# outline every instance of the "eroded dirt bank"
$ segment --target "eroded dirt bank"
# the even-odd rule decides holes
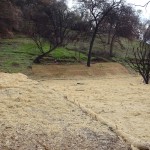
[[[36,81],[29,79],[25,75],[21,74],[12,74],[0,73],[0,149],[5,150],[13,149],[18,150],[24,150],[28,149],[37,150],[41,149],[46,150],[52,150],[50,149],[58,150],[62,150],[66,149],[71,150],[83,149],[92,150],[90,149],[99,150],[128,150],[129,146],[120,138],[114,133],[105,125],[92,119],[86,114],[82,112],[80,108],[66,100],[66,95],[71,100],[76,97],[79,101],[83,102],[87,99],[87,104],[90,99],[90,97],[94,98],[89,91],[89,87],[85,92],[85,86],[88,85],[95,92],[96,89],[92,88],[94,81],[84,81],[82,85],[78,84],[77,80],[72,81],[68,80],[59,81],[53,80]],[[89,100],[87,97],[89,94]],[[84,98],[85,100],[81,100]],[[89,105],[90,107],[93,105]],[[96,110],[96,108],[92,107]]]

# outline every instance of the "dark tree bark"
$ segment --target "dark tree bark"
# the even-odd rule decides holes
[[[54,47],[46,52],[44,53],[43,53],[35,58],[33,62],[39,64],[40,63],[42,58],[49,54],[50,52],[54,51],[57,47],[58,46]]]
[[[111,40],[112,27],[112,25],[110,25],[108,32],[108,39],[107,44],[110,44]]]
[[[113,50],[115,39],[116,35],[114,34],[111,39],[110,45],[110,49],[109,54],[111,58],[113,55]]]
[[[71,41],[71,38],[69,37],[74,36],[76,36],[75,32],[73,35],[71,33],[71,27],[72,27],[75,16],[76,15],[71,12],[70,12],[66,5],[63,1],[56,1],[52,3],[45,5],[45,2],[44,4],[38,3],[40,4],[35,3],[35,4],[30,6],[29,9],[29,13],[31,13],[31,15],[28,20],[32,22],[32,30],[28,31],[30,32],[28,33],[35,43],[40,51],[41,54],[36,57],[34,61],[34,63],[40,63],[41,59],[46,56],[53,51],[58,47],[64,46]],[[47,44],[49,45],[49,50],[44,49],[44,45]]]
[[[98,30],[100,25],[103,21],[105,18],[113,8],[113,6],[112,6],[108,8],[108,10],[104,12],[102,17],[99,19],[97,20],[95,17],[96,21],[95,19],[96,25],[96,27],[94,29],[90,43],[89,52],[88,50],[88,55],[87,66],[90,67],[91,61],[91,55],[94,43]]]
[[[144,44],[142,43],[138,49],[135,51],[133,48],[134,59],[128,58],[126,61],[132,69],[133,69],[140,74],[143,78],[145,84],[149,84],[150,76],[150,46],[145,43]]]
[[[122,0],[121,0],[118,2],[117,2],[114,0],[112,2],[112,4],[111,4],[106,1],[101,2],[96,0],[91,0],[90,2],[91,4],[89,5],[88,3],[88,7],[91,7],[87,9],[91,10],[90,11],[91,17],[92,15],[93,22],[95,26],[93,29],[92,37],[90,41],[90,47],[89,45],[88,55],[87,66],[90,67],[91,61],[91,55],[95,39],[98,32],[100,26],[106,17],[113,9],[121,4]],[[98,11],[95,11],[96,10]]]
[[[98,27],[97,25],[93,33],[90,44],[88,55],[87,66],[90,67],[91,61],[91,55],[94,43],[98,29]]]

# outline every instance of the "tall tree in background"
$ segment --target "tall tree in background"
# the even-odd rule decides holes
[[[106,18],[108,19],[106,19],[108,23],[108,43],[110,46],[110,57],[114,56],[113,55],[113,47],[115,42],[118,41],[119,43],[122,42],[118,39],[121,37],[123,37],[130,40],[134,39],[139,37],[139,31],[140,21],[139,17],[133,9],[132,7],[126,5],[122,5],[122,6],[117,8],[110,12],[108,16]]]
[[[119,6],[122,2],[122,0],[118,1],[113,0],[108,2],[107,0],[80,0],[81,5],[83,12],[85,12],[89,13],[89,20],[93,21],[92,22],[91,32],[92,32],[90,43],[88,54],[87,66],[90,67],[91,59],[91,55],[95,39],[98,32],[99,27],[108,14],[114,9]]]
[[[66,45],[69,40],[73,39],[72,36],[75,36],[76,33],[71,30],[75,18],[73,13],[69,11],[66,5],[63,1],[55,1],[51,3],[50,3],[40,2],[39,5],[36,3],[30,7],[29,12],[30,16],[29,18],[31,22],[32,29],[29,33],[32,38],[40,50],[42,54],[41,54],[33,61],[36,63],[40,63],[40,61],[43,57],[47,55],[58,47]],[[49,43],[49,49],[47,50],[46,51],[43,47],[43,41]]]
[[[142,41],[140,45],[136,50],[134,48],[133,51],[133,57],[135,58],[127,58],[126,61],[132,69],[133,69],[141,75],[145,84],[149,84],[150,74],[150,45]]]
[[[147,24],[148,26],[144,34],[143,35],[143,39],[145,43],[149,43],[150,41],[150,23]]]

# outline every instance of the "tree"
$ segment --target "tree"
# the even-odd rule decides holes
[[[70,30],[72,26],[74,21],[74,15],[73,13],[69,11],[67,7],[63,1],[53,1],[55,2],[46,5],[41,3],[38,6],[37,2],[36,5],[31,7],[30,12],[30,19],[32,28],[31,32],[29,32],[30,35],[40,50],[42,54],[41,54],[35,58],[34,62],[36,63],[40,63],[40,61],[43,57],[47,55],[58,47],[66,45],[69,40],[74,38],[70,38],[73,36],[75,36],[75,34],[77,34]],[[47,51],[43,49],[43,42],[45,42],[49,43],[49,48]]]
[[[113,0],[108,2],[107,0],[80,0],[80,1],[82,5],[81,5],[83,12],[89,13],[89,18],[88,18],[92,23],[91,31],[92,33],[90,43],[88,54],[87,66],[90,67],[91,57],[91,55],[95,39],[97,35],[98,31],[99,28],[101,24],[106,17],[113,9],[121,4],[122,0],[118,1]],[[86,9],[83,9],[84,8]]]
[[[146,30],[143,35],[143,39],[145,43],[150,41],[150,22],[148,22],[147,26],[148,24],[148,26]]]
[[[133,48],[133,53],[134,57],[133,59],[129,58],[128,57],[127,62],[131,68],[135,70],[137,72],[143,77],[145,84],[148,84],[149,83],[150,75],[150,45],[149,45],[145,43],[141,43],[139,47],[139,49],[138,47],[135,51]]]
[[[107,19],[108,25],[108,44],[110,44],[110,57],[114,56],[113,55],[113,47],[116,40],[120,43],[119,37],[123,37],[128,39],[130,40],[139,37],[139,31],[140,21],[138,16],[135,12],[131,6],[123,5],[115,9],[108,14],[106,21]]]

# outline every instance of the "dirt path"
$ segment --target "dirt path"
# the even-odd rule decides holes
[[[29,149],[36,150],[83,150],[87,149],[88,150],[94,149],[95,150],[128,150],[129,146],[120,138],[105,125],[94,120],[86,114],[78,107],[66,100],[65,90],[70,90],[65,86],[70,84],[70,86],[76,84],[76,81],[72,82],[68,81],[57,81],[53,80],[41,81],[36,81],[29,79],[25,75],[21,74],[12,74],[0,73],[0,149],[4,150],[8,150],[12,149],[17,150],[25,150]],[[69,83],[64,86],[63,83]]]

